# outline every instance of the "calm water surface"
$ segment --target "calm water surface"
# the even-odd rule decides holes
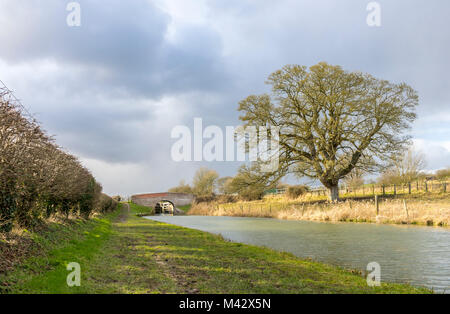
[[[302,258],[308,258],[347,268],[364,270],[369,262],[378,262],[381,267],[381,281],[408,283],[419,286],[426,286],[438,292],[450,293],[450,230],[443,228],[365,224],[339,223],[323,223],[303,221],[289,221],[273,219],[258,218],[197,216],[153,216],[145,218],[222,235],[223,237],[233,241],[269,247],[281,251],[290,252]]]

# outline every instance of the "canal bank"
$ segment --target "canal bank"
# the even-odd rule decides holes
[[[254,217],[309,221],[342,222],[374,223],[383,224],[404,224],[434,226],[446,227],[450,226],[450,193],[432,194],[422,194],[378,197],[376,203],[374,198],[356,199],[350,199],[337,203],[329,203],[323,200],[303,198],[295,199],[289,199],[284,196],[268,196],[261,200],[250,201],[224,202],[220,200],[206,202],[194,203],[188,213],[189,215],[208,216]]]
[[[291,253],[303,259],[309,259],[349,269],[366,270],[369,263],[377,263],[380,267],[382,282],[410,283],[416,286],[425,286],[439,293],[450,291],[450,230],[443,228],[435,228],[420,226],[412,226],[342,223],[332,223],[301,221],[292,221],[264,218],[256,218],[213,216],[185,216],[181,217],[147,217],[154,220],[213,233],[217,234],[228,240],[243,243],[267,247],[280,251]]]
[[[408,285],[382,283],[382,287],[369,287],[365,278],[359,274],[336,267],[299,258],[292,254],[279,252],[266,248],[227,241],[223,237],[209,233],[142,218],[136,215],[139,210],[132,203],[128,211],[128,205],[123,205],[120,213],[103,217],[86,226],[74,241],[69,241],[52,249],[50,243],[47,252],[22,262],[16,269],[0,279],[4,286],[3,293],[192,293],[381,293],[429,293],[429,290],[415,288]],[[68,258],[72,262],[79,262],[81,267],[81,287],[68,287],[66,283]]]

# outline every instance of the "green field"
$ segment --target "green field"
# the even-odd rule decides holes
[[[63,228],[55,229],[51,237],[58,238],[57,242],[48,240],[49,234],[40,237],[41,247],[40,254],[22,261],[14,270],[0,276],[2,293],[428,293],[431,291],[398,284],[385,284],[374,288],[367,286],[365,279],[357,273],[319,263],[300,259],[291,254],[278,252],[265,248],[229,242],[218,236],[203,232],[148,220],[137,216],[137,212],[143,212],[143,208],[131,204],[131,212],[127,206],[122,204],[120,209],[113,213],[91,221],[77,224],[72,233],[65,232]],[[81,267],[81,287],[67,287],[66,276],[71,272],[66,270],[66,265],[71,262],[78,262]]]

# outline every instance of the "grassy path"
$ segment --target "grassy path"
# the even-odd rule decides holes
[[[269,249],[225,241],[221,237],[203,232],[148,220],[134,215],[139,208],[125,204],[121,208],[119,212],[98,220],[86,232],[84,239],[75,240],[43,257],[29,261],[5,279],[15,282],[8,292],[47,293],[427,293],[427,290],[416,289],[406,285],[385,284],[377,288],[368,287],[364,278],[341,269],[319,263],[302,260],[290,254],[277,252]],[[65,266],[70,262],[78,262],[81,266],[81,287],[67,287],[66,277],[69,273]],[[45,262],[47,268],[38,267]]]

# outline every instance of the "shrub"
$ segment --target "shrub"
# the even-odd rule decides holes
[[[6,88],[0,88],[0,152],[0,232],[10,232],[14,224],[23,227],[34,226],[41,220],[59,213],[68,217],[71,213],[80,215],[87,218],[92,213],[96,201],[100,196],[102,188],[88,170],[82,166],[76,157],[67,153],[55,144],[53,139],[49,137],[33,117],[23,110],[22,104],[18,103]],[[109,203],[108,207],[112,208],[114,204]]]
[[[234,195],[224,194],[225,195],[220,195],[216,197],[216,202],[220,204],[233,203],[238,201],[238,197]]]
[[[260,200],[263,198],[264,194],[262,190],[258,189],[247,188],[240,191],[239,196],[241,200],[245,201],[249,201]]]
[[[216,200],[216,196],[213,194],[210,195],[198,196],[197,196],[194,201],[195,204],[206,203],[212,202]]]
[[[307,186],[303,185],[297,185],[295,186],[290,186],[288,187],[286,192],[286,196],[291,199],[295,199],[306,193],[309,190]]]
[[[118,205],[118,202],[112,198],[105,194],[101,194],[98,199],[96,206],[96,211],[102,213],[104,213],[112,211],[116,209]]]
[[[436,173],[436,178],[441,181],[445,181],[446,179],[450,178],[450,167],[446,169],[438,170]]]

